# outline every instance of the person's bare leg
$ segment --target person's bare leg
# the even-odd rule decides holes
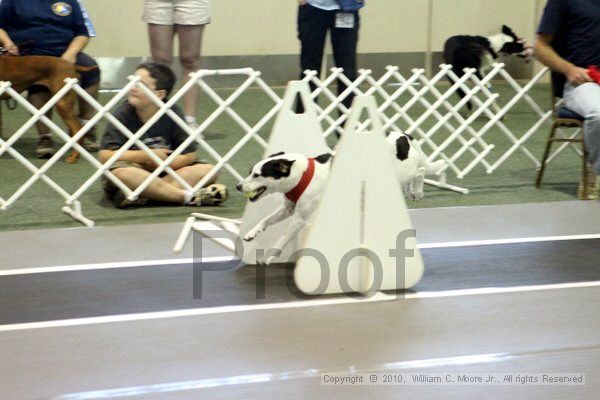
[[[183,71],[183,85],[189,81],[189,74],[200,69],[200,63],[201,45],[204,27],[206,25],[177,25],[175,26],[179,41],[179,49],[180,59]],[[195,117],[198,93],[198,86],[195,85],[183,95],[183,108],[185,116]]]
[[[85,120],[89,120],[95,115],[96,111],[89,103],[82,98],[78,96],[79,114],[79,118]],[[98,100],[99,84],[97,84],[84,89],[85,91],[91,95],[95,100]]]
[[[152,58],[155,61],[164,63],[170,65],[173,59],[173,47],[174,27],[171,25],[166,25],[148,24],[148,32],[150,44],[150,50]]]
[[[151,200],[182,204],[184,203],[185,195],[185,191],[179,187],[175,186],[161,178],[155,178],[145,190],[141,193],[140,197]],[[124,168],[118,168],[112,171],[111,172],[127,186],[132,190],[134,190],[144,182],[144,181],[151,173],[140,168],[130,167],[126,167]]]
[[[93,117],[96,111],[88,102],[78,95],[79,117],[80,121],[83,125]],[[89,151],[98,151],[100,146],[96,143],[97,139],[95,126],[93,126],[86,134],[83,140],[80,144],[82,144],[85,149]],[[95,100],[98,100],[99,84],[97,84],[84,89],[85,91],[91,95]]]
[[[178,175],[182,177],[190,186],[194,187],[214,166],[211,164],[196,164],[181,168],[176,171]],[[183,188],[172,176],[168,175],[162,179],[175,187],[183,189]],[[209,185],[216,182],[218,176],[218,172],[207,182],[205,186]]]
[[[49,91],[43,91],[35,93],[28,95],[28,101],[39,110],[46,103],[50,100],[51,96]],[[46,125],[40,121],[36,122],[36,127],[39,135],[46,135],[50,133],[50,129]],[[52,108],[45,114],[50,120],[52,117]]]

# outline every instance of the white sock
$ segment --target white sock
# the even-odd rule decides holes
[[[187,124],[193,125],[191,124],[197,125],[197,121],[195,116],[185,116],[185,120]]]
[[[190,190],[186,190],[184,196],[184,200],[183,204],[191,204],[191,201],[194,195],[194,191]]]
[[[79,118],[79,120],[82,126],[86,124],[88,121],[89,123],[89,120],[81,118]]]

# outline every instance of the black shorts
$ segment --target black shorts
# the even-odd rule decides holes
[[[80,86],[85,89],[100,83],[101,74],[97,62],[90,56],[85,53],[81,52],[77,55],[76,65],[87,67],[96,66],[97,68],[93,70],[80,72]],[[48,89],[44,86],[38,85],[34,85],[28,89],[28,94],[33,94],[48,91]]]

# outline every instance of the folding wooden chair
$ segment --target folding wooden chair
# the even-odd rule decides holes
[[[587,199],[588,193],[588,170],[587,157],[588,153],[585,145],[583,133],[583,117],[563,106],[556,106],[563,94],[563,88],[567,78],[563,75],[555,72],[551,72],[551,94],[552,116],[552,126],[547,140],[545,150],[541,162],[541,166],[537,176],[535,185],[538,189],[541,185],[548,157],[549,157],[552,144],[557,142],[580,143],[582,148],[582,191],[578,193],[579,199]],[[556,137],[556,131],[560,128],[575,128],[581,130],[576,136],[566,137]]]

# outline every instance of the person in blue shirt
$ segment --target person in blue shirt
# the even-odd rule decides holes
[[[356,54],[360,21],[358,9],[364,4],[363,0],[346,1],[334,0],[299,0],[297,23],[298,37],[301,43],[300,63],[302,80],[304,70],[315,70],[320,75],[326,35],[330,31],[335,66],[343,69],[344,75],[351,81],[356,80],[357,70]],[[350,94],[342,102],[346,107],[350,108],[354,95]],[[338,96],[346,89],[346,85],[338,80]],[[301,112],[303,108],[299,106],[296,111]],[[345,9],[345,5],[351,5],[350,9]],[[316,89],[311,84],[311,90]]]
[[[73,64],[84,66],[97,66],[94,70],[81,73],[80,85],[95,98],[97,98],[100,79],[100,71],[94,59],[82,52],[95,32],[88,15],[80,0],[0,0],[0,42],[10,55],[38,55],[60,57]],[[49,129],[43,124],[38,122],[37,127],[40,136],[36,153],[39,158],[49,158],[55,151],[54,144],[49,134]],[[42,86],[35,86],[29,89],[29,101],[39,109],[51,98],[48,90]],[[85,124],[94,114],[94,110],[87,102],[79,100],[79,118]],[[92,131],[83,140],[83,146],[90,151],[98,151],[98,146]]]
[[[535,47],[535,56],[540,62],[566,77],[563,96],[566,107],[580,115],[584,118],[584,133],[586,145],[589,152],[588,160],[591,165],[592,170],[596,175],[600,175],[600,86],[591,79],[587,69],[591,66],[600,66],[600,0],[548,0],[537,32]],[[591,186],[587,189],[591,198],[598,197],[598,183],[595,176],[590,176],[588,181]]]

